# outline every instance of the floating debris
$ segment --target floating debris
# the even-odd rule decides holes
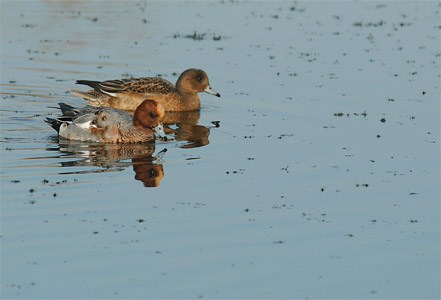
[[[183,35],[178,33],[173,35],[173,38],[183,38],[190,39],[198,41],[204,40],[209,37],[211,36],[214,41],[219,41],[224,38],[223,36],[214,34],[204,33],[198,33],[196,30],[192,33],[194,34],[185,34]]]
[[[365,24],[364,25],[361,21],[353,23],[353,26],[358,27],[378,27],[382,26],[387,23],[382,20],[379,20],[381,21],[375,23],[371,22],[369,22]]]
[[[356,116],[360,116],[367,117],[367,115],[368,115],[366,111],[364,111],[360,113],[353,112],[355,113],[344,113],[342,112],[334,113],[334,116],[339,117],[344,117],[342,116],[350,117],[351,115]]]
[[[363,184],[356,184],[356,187],[369,187],[369,184],[365,183]]]
[[[224,172],[227,174],[244,174],[245,170],[246,169],[238,169],[240,170],[229,171]]]
[[[273,242],[275,244],[282,244],[287,243],[285,241],[281,240]]]

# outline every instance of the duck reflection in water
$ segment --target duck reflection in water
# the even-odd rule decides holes
[[[195,110],[191,111],[166,111],[162,121],[165,134],[173,136],[176,141],[188,142],[179,146],[182,148],[193,148],[205,146],[209,144],[209,139],[210,129],[220,127],[219,121],[212,121],[213,125],[209,126],[200,125],[198,124],[200,117],[200,110]],[[133,115],[135,111],[126,111]]]
[[[143,182],[145,187],[156,187],[160,185],[160,182],[164,175],[163,164],[163,157],[167,149],[163,149],[155,155],[153,155],[155,151],[155,143],[131,144],[112,144],[90,143],[68,140],[64,140],[59,142],[59,148],[49,150],[57,150],[65,154],[59,158],[78,158],[77,160],[60,162],[62,167],[100,167],[100,169],[92,169],[70,172],[64,172],[61,174],[80,174],[91,173],[112,172],[125,170],[128,167],[132,166],[135,173],[135,179]]]
[[[140,156],[132,159],[132,165],[135,172],[135,179],[143,182],[145,187],[155,187],[159,186],[160,182],[164,175],[163,167],[162,161],[162,157],[167,150],[163,149],[156,157],[148,156]],[[158,158],[159,154],[161,157]],[[154,160],[151,159],[154,158]]]
[[[184,148],[193,148],[205,146],[209,144],[209,139],[210,129],[219,127],[219,121],[212,121],[213,126],[206,126],[198,124],[200,117],[200,109],[195,111],[173,112],[166,112],[163,119],[164,129],[165,133],[174,137],[176,141],[182,141],[186,142],[179,147]]]
[[[62,152],[61,158],[76,158],[76,160],[60,162],[62,167],[99,167],[99,169],[93,168],[89,168],[71,172],[64,172],[61,174],[79,174],[109,172],[121,171],[131,166],[135,173],[135,179],[143,182],[145,187],[157,187],[164,176],[163,163],[163,157],[167,149],[164,149],[155,155],[155,143],[127,144],[107,144],[60,139],[58,142],[60,147],[49,149]],[[180,141],[187,142],[180,145],[181,148],[190,148],[201,147],[209,144],[209,139],[210,129],[214,127],[219,127],[219,122],[214,121],[212,126],[207,126],[199,125],[200,111],[175,112],[166,112],[163,121],[165,133],[173,136],[176,141]]]

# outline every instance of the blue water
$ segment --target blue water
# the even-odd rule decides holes
[[[440,6],[438,2],[367,2],[209,1],[205,2],[161,1],[1,1],[1,177],[1,299],[156,299],[161,298],[440,299]],[[201,93],[201,114],[189,115],[178,125],[170,125],[169,141],[148,145],[101,145],[60,141],[43,118],[56,115],[58,101],[81,107],[86,102],[68,93],[77,79],[101,80],[160,75],[174,83],[181,71],[191,67],[204,68],[220,98]]]

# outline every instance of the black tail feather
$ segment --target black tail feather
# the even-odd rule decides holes
[[[74,107],[70,105],[63,103],[58,103],[58,104],[61,110],[63,115],[68,116],[73,116],[77,114],[78,112],[78,110]]]
[[[46,119],[44,121],[49,124],[52,128],[58,132],[59,132],[60,127],[62,123],[62,122],[59,121],[59,120],[51,118],[46,117]]]
[[[100,82],[98,81],[81,80],[80,80],[78,80],[77,79],[76,84],[80,84],[89,86],[96,90],[99,90],[100,88]]]

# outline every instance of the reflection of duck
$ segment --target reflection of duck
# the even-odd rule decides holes
[[[133,168],[135,172],[135,179],[143,182],[145,187],[155,187],[159,186],[160,182],[164,175],[163,167],[162,163],[154,163],[154,161],[162,162],[162,157],[166,150],[165,149],[159,153],[156,157],[142,156],[137,157],[132,159]]]
[[[178,79],[175,86],[167,80],[159,77],[149,77],[128,79],[110,80],[104,82],[83,80],[78,80],[76,84],[82,84],[90,86],[94,89],[86,92],[75,90],[70,90],[73,94],[81,97],[88,101],[90,105],[112,107],[127,110],[135,110],[138,105],[145,99],[152,99],[162,104],[166,111],[188,111],[200,109],[200,101],[197,93],[204,92],[220,97],[220,94],[214,91],[211,87],[206,72],[199,69],[188,69],[181,74]]]
[[[113,144],[87,143],[71,140],[63,140],[57,150],[65,154],[61,158],[73,158],[77,160],[64,161],[60,163],[62,167],[101,167],[98,169],[92,168],[84,170],[83,168],[79,171],[67,172],[61,174],[79,174],[108,172],[121,171],[132,165],[135,172],[135,179],[143,182],[145,187],[154,187],[159,186],[160,182],[164,175],[162,158],[167,150],[164,149],[154,156],[155,148],[155,144],[151,143],[141,144]],[[131,159],[131,162],[126,160]]]
[[[62,113],[57,119],[46,118],[46,122],[58,132],[59,136],[67,139],[85,141],[89,141],[105,143],[133,143],[154,141],[154,136],[153,129],[161,138],[166,139],[163,129],[162,120],[164,116],[164,109],[160,104],[152,100],[145,100],[135,110],[133,117],[127,112],[119,109],[96,107],[89,107],[78,109],[63,103],[59,103]]]
[[[209,140],[208,137],[210,133],[210,130],[213,126],[204,126],[198,124],[200,116],[200,110],[196,111],[176,112],[166,112],[163,122],[164,122],[164,127],[165,133],[174,135],[177,141],[185,141],[189,142],[181,146],[181,148],[190,148],[201,147],[209,144]],[[219,122],[213,122],[214,126],[215,127],[219,127]]]

